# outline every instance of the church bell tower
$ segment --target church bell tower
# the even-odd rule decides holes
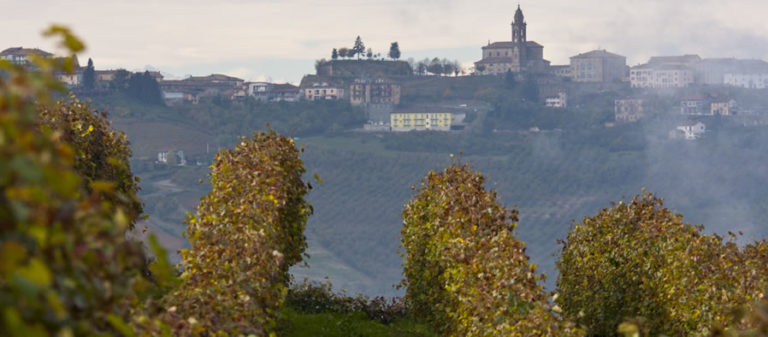
[[[512,23],[512,42],[516,43],[520,43],[522,44],[526,42],[526,29],[527,23],[525,23],[523,14],[519,4]]]

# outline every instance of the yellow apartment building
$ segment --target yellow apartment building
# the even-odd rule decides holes
[[[452,113],[444,112],[412,112],[407,112],[403,113],[390,113],[390,120],[391,130],[399,132],[416,130],[419,131],[427,130],[442,131],[450,131],[454,119]]]

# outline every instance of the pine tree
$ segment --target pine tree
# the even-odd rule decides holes
[[[339,54],[336,48],[335,47],[332,51],[332,58],[333,60],[337,60],[339,56]]]
[[[357,37],[354,43],[354,47],[352,48],[353,54],[358,56],[358,60],[360,57],[366,51],[364,43],[362,41],[360,36],[357,36]]]
[[[83,87],[86,89],[94,89],[95,85],[95,73],[93,61],[90,57],[88,60],[87,66],[83,72]]]

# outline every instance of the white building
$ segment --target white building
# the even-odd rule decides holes
[[[671,134],[672,138],[682,138],[686,140],[694,140],[699,138],[705,133],[706,129],[705,123],[697,122],[691,122],[679,126],[674,130],[673,130]]]
[[[653,57],[645,64],[630,68],[630,80],[632,88],[681,88],[686,87],[695,82],[695,73],[694,66],[701,62],[701,58],[696,55],[685,55],[681,56],[663,56]]]
[[[744,88],[753,89],[761,89],[768,88],[768,72],[764,73],[729,73],[724,75],[724,84],[726,85]]]
[[[643,65],[634,67],[630,71],[630,77],[631,87],[636,88],[680,88],[687,87],[694,82],[695,78],[693,69],[683,66],[666,65],[658,66]]]
[[[558,108],[560,109],[567,108],[567,94],[564,92],[560,92],[556,95],[558,96],[549,97],[545,99],[545,103],[546,107],[553,108]]]
[[[0,59],[5,60],[13,64],[18,65],[29,65],[30,61],[30,55],[35,55],[39,57],[45,58],[49,58],[53,57],[53,54],[47,52],[36,48],[31,48],[15,47],[13,48],[8,48],[0,52]]]

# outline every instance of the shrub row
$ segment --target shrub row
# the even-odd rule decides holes
[[[194,317],[199,326],[192,331],[265,336],[275,329],[277,311],[284,299],[289,278],[288,267],[301,261],[306,245],[303,232],[307,218],[312,211],[309,205],[303,198],[309,189],[301,179],[304,169],[292,140],[270,131],[266,133],[255,133],[252,139],[244,139],[232,150],[223,150],[218,153],[211,168],[212,191],[202,199],[195,215],[188,218],[186,235],[192,247],[182,252],[184,272],[181,276],[181,286],[167,296],[168,306],[177,308],[183,317]]]
[[[541,285],[542,277],[537,274],[535,266],[529,265],[524,245],[513,236],[517,218],[517,210],[508,210],[497,203],[495,193],[484,190],[484,177],[467,166],[455,164],[439,173],[431,172],[424,178],[416,194],[403,211],[402,239],[406,295],[414,316],[424,318],[437,330],[449,336],[484,336],[577,335],[579,331],[557,317],[550,306]]]

